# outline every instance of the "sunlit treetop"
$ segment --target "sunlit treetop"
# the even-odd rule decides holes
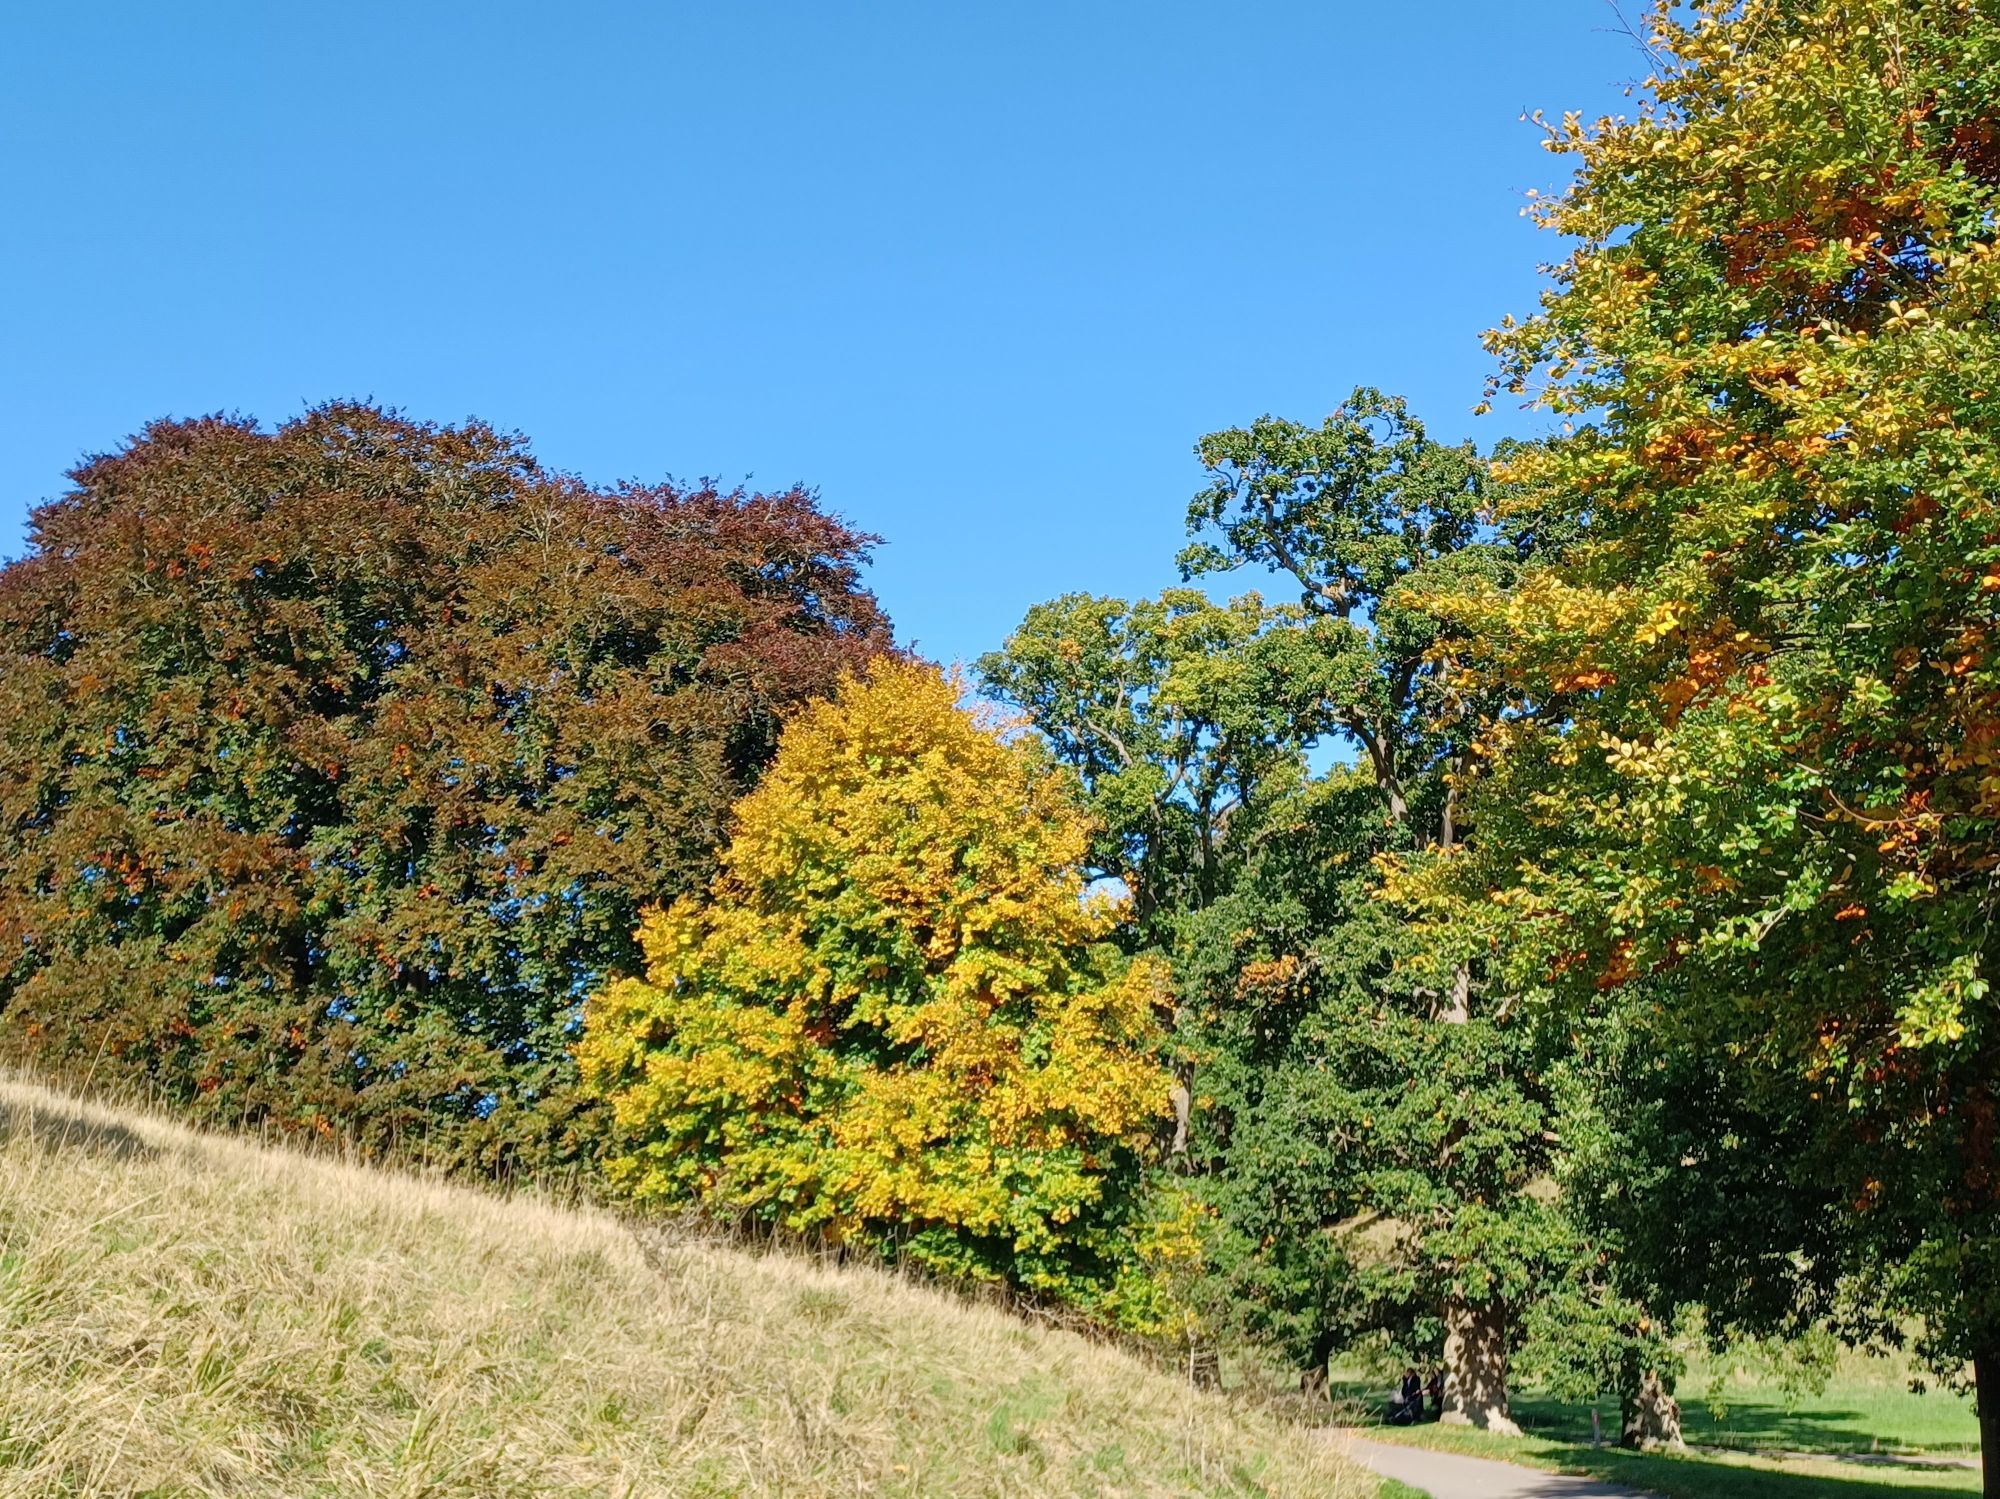
[[[920,663],[885,660],[788,724],[764,781],[738,804],[719,872],[704,898],[686,897],[644,922],[645,976],[617,981],[591,1002],[579,1057],[587,1085],[610,1102],[616,1120],[610,1174],[643,1203],[704,1207],[912,1257],[932,1268],[1076,1296],[1104,1293],[1128,1255],[1120,1236],[1135,1214],[1138,1154],[1167,1108],[1167,1076],[1154,1054],[1167,977],[1157,960],[1126,961],[1108,944],[1120,902],[1087,890],[1083,865],[1093,831],[1072,777],[1033,740],[985,722],[960,706],[961,684]]]

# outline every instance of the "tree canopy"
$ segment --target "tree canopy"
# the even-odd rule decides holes
[[[239,418],[165,422],[75,470],[71,490],[33,512],[30,553],[0,574],[0,1051],[48,1070],[153,1089],[211,1118],[262,1120],[489,1167],[550,1165],[580,1149],[570,1044],[583,995],[630,956],[639,906],[700,885],[730,807],[773,750],[780,715],[886,646],[887,624],[858,579],[870,540],[821,513],[805,491],[763,495],[667,485],[597,490],[539,467],[521,440],[478,425],[431,427],[367,405],[329,405],[268,431]]]
[[[1192,587],[1136,602],[1073,595],[1033,608],[1002,650],[979,663],[988,689],[1021,709],[1083,781],[1107,828],[1101,857],[1140,897],[1128,945],[1170,958],[1175,976],[1174,1055],[1180,1078],[1173,1158],[1211,1214],[1209,1302],[1215,1324],[1265,1335],[1322,1372],[1334,1349],[1367,1345],[1435,1358],[1448,1324],[1484,1319],[1491,1369],[1455,1359],[1450,1384],[1466,1411],[1505,1417],[1503,1354],[1519,1333],[1506,1320],[1564,1255],[1567,1238],[1541,1187],[1550,1172],[1548,1091],[1533,1071],[1533,1038],[1463,963],[1438,984],[1413,976],[1410,928],[1374,900],[1378,855],[1455,839],[1451,770],[1469,748],[1482,688],[1458,666],[1441,617],[1406,599],[1405,588],[1473,577],[1509,584],[1532,538],[1481,524],[1486,462],[1468,446],[1436,444],[1401,400],[1364,388],[1316,428],[1272,417],[1203,438],[1197,449],[1212,479],[1190,506],[1183,569],[1193,577],[1255,565],[1298,587],[1298,602],[1272,605],[1251,594],[1220,606]],[[1313,776],[1308,753],[1326,743],[1345,745],[1359,762]]]
[[[1758,1320],[1827,1305],[1835,1283],[1892,1319],[1917,1316],[1941,1371],[1975,1361],[1982,1384],[2000,1384],[2000,1031],[1990,985],[2000,846],[2000,653],[2000,408],[2000,262],[1991,251],[2000,190],[2000,21],[1989,6],[1946,0],[1707,0],[1654,8],[1647,31],[1655,69],[1634,117],[1549,124],[1549,147],[1577,158],[1575,182],[1538,210],[1543,226],[1574,241],[1536,315],[1490,334],[1507,386],[1571,421],[1575,431],[1514,464],[1512,504],[1571,538],[1511,591],[1445,588],[1430,600],[1480,639],[1509,707],[1488,722],[1473,796],[1476,838],[1409,885],[1448,930],[1489,937],[1518,984],[1608,1026],[1607,1075],[1651,1087],[1654,1123],[1627,1136],[1651,1160],[1624,1183],[1667,1219],[1692,1174],[1730,1204],[1665,1226],[1661,1282]],[[2000,1463],[2000,1398],[1985,1393],[1989,1464]],[[1794,1183],[1776,1183],[1745,1152],[1779,1151]],[[1706,1225],[1714,1251],[1683,1237]],[[1825,1184],[1816,1205],[1795,1183]]]
[[[0,1057],[160,1091],[204,1117],[263,1120],[495,1170],[589,1162],[644,1209],[694,1210],[1053,1299],[1186,1344],[1246,1332],[1320,1372],[1336,1350],[1445,1364],[1450,1416],[1507,1430],[1511,1356],[1558,1394],[1625,1393],[1631,1438],[1676,1434],[1671,1375],[1688,1335],[1916,1343],[1939,1377],[1979,1387],[1989,1492],[2000,1493],[2000,347],[2000,11],[1988,0],[1654,0],[1636,38],[1651,68],[1630,115],[1539,122],[1575,177],[1532,213],[1564,246],[1536,312],[1490,331],[1496,379],[1550,430],[1491,450],[1435,440],[1402,400],[1364,385],[1317,426],[1269,416],[1201,438],[1179,586],[1140,600],[1073,592],[1033,607],[977,677],[1020,722],[968,707],[960,679],[897,653],[860,573],[872,542],[792,492],[590,485],[540,469],[518,437],[333,404],[269,431],[233,418],[157,423],[34,513],[31,555],[0,572]],[[1270,589],[1219,602],[1206,583],[1248,568]]]
[[[1277,627],[1296,618],[1296,611],[1270,610],[1255,594],[1217,605],[1196,589],[1178,589],[1138,602],[1075,593],[1032,607],[1002,648],[979,659],[978,672],[985,690],[1024,713],[1060,759],[1079,772],[1100,828],[1092,859],[1098,873],[1126,883],[1142,930],[1178,911],[1203,906],[1225,888],[1245,830],[1265,803],[1304,775],[1303,748],[1323,726],[1299,635]]]
[[[886,660],[792,720],[763,783],[740,804],[711,888],[647,917],[645,975],[615,982],[591,1003],[579,1052],[586,1081],[614,1110],[610,1177],[641,1204],[695,1204],[954,1273],[1100,1304],[1141,1268],[1130,1237],[1139,1217],[1139,1155],[1168,1101],[1154,1012],[1167,998],[1160,964],[1125,959],[1108,941],[1120,913],[1110,896],[1086,896],[1085,861],[1093,830],[1069,776],[1031,740],[1000,734],[958,706],[959,686],[926,664]]]

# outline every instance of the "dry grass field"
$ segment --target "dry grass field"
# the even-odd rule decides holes
[[[1374,1484],[1332,1458],[1323,1442],[1250,1406],[1192,1392],[1128,1355],[891,1277],[679,1240],[643,1253],[617,1218],[188,1131],[152,1116],[86,1105],[18,1080],[0,1080],[0,1495],[308,1496],[1093,1495],[1371,1495]]]

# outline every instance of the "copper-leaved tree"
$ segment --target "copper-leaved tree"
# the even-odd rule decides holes
[[[857,578],[869,542],[818,510],[807,492],[758,495],[666,486],[599,491],[539,467],[522,442],[475,423],[442,429],[362,405],[327,405],[270,431],[242,419],[164,422],[74,471],[72,488],[32,513],[29,555],[0,571],[0,1055],[49,1071],[153,1089],[207,1118],[326,1132],[487,1169],[539,1169],[575,1158],[586,1144],[569,1050],[583,996],[609,966],[630,962],[637,908],[705,881],[727,811],[772,752],[779,715],[887,645],[885,623]]]

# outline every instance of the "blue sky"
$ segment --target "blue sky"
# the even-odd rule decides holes
[[[947,661],[993,647],[1033,601],[1069,590],[1145,593],[1171,583],[1198,435],[1269,412],[1316,420],[1359,381],[1406,393],[1438,433],[1488,440],[1535,424],[1515,412],[1471,417],[1487,367],[1478,330],[1531,304],[1553,245],[1518,216],[1525,191],[1560,179],[1523,108],[1609,110],[1643,65],[1605,0],[1433,0],[1433,4],[655,3],[51,3],[0,21],[0,183],[0,555],[20,554],[26,508],[61,489],[64,469],[156,416],[236,409],[275,421],[329,396],[364,395],[438,421],[473,415],[527,433],[544,461],[597,481],[671,474],[817,486],[827,507],[886,538],[871,579],[906,640]]]

